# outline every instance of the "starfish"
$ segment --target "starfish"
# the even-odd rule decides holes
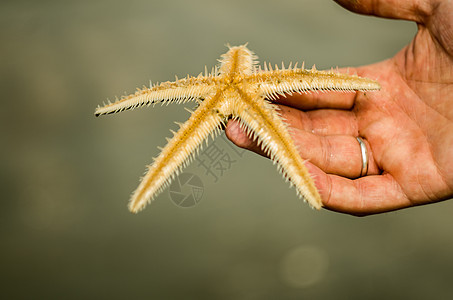
[[[321,197],[291,137],[288,127],[277,106],[270,101],[281,95],[314,91],[367,91],[380,89],[379,83],[370,79],[340,73],[333,71],[319,71],[314,67],[310,70],[291,65],[287,68],[269,67],[264,64],[264,69],[257,65],[257,57],[246,47],[246,45],[234,47],[228,46],[230,50],[221,56],[220,65],[208,73],[205,66],[205,73],[194,77],[189,76],[172,82],[165,82],[138,89],[135,93],[96,109],[95,116],[114,113],[146,105],[161,103],[196,101],[198,106],[185,123],[177,123],[181,128],[176,132],[172,131],[173,136],[157,157],[142,178],[138,188],[133,192],[128,206],[131,212],[136,213],[143,209],[155,196],[168,186],[171,182],[192,159],[202,146],[203,141],[211,135],[213,139],[222,129],[230,119],[239,121],[241,128],[258,143],[264,152],[276,163],[279,170],[290,184],[295,186],[298,195],[313,208],[318,209],[322,207]]]

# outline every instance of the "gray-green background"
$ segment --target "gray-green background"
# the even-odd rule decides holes
[[[150,82],[172,80],[175,76],[196,75],[207,66],[211,68],[229,43],[235,45],[247,42],[261,59],[275,63],[303,61],[321,68],[355,66],[376,62],[392,56],[411,40],[416,30],[415,24],[354,15],[330,1],[246,1],[242,0],[220,1],[3,1],[0,5],[1,162],[0,175],[1,198],[0,217],[0,293],[4,298],[81,299],[101,298],[120,299],[302,299],[382,299],[387,298],[438,299],[453,295],[453,266],[453,201],[363,218],[358,218],[326,211],[316,212],[300,201],[268,160],[248,152],[239,158],[220,138],[214,143],[236,160],[216,183],[196,162],[187,170],[199,176],[204,185],[204,194],[198,206],[184,209],[173,204],[166,190],[146,210],[137,215],[130,214],[126,207],[129,196],[152,157],[157,155],[175,121],[184,121],[189,117],[183,106],[153,107],[95,119],[93,115],[96,105]]]

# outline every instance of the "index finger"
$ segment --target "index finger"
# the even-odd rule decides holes
[[[276,103],[306,111],[306,110],[325,109],[331,108],[332,109],[341,109],[348,110],[352,108],[354,104],[357,92],[334,92],[336,91],[328,92],[321,92],[318,91],[314,92],[306,93],[298,94],[300,93],[295,93],[291,95],[281,96],[276,100],[271,101]]]
[[[333,91],[309,91],[305,93],[299,93],[295,92],[292,94],[287,94],[280,96],[275,100],[270,101],[302,110],[329,109],[339,109],[348,110],[353,107],[358,95],[363,95],[363,92],[357,91]],[[364,67],[338,69],[337,73],[353,75],[353,74],[363,78],[367,78],[375,80],[376,75],[374,71],[374,65]]]

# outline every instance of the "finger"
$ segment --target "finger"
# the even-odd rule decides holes
[[[280,96],[272,102],[307,111],[309,110],[322,109],[339,109],[348,110],[352,108],[358,97],[364,96],[363,92],[346,91],[342,92],[334,91],[312,91],[308,93],[301,93],[285,94],[284,96]],[[339,69],[338,73],[353,74],[362,77],[375,79],[379,76],[374,66],[364,66],[366,67]]]
[[[226,136],[237,146],[254,152],[267,158],[267,156],[262,149],[258,146],[256,142],[250,139],[244,131],[240,128],[239,121],[235,120],[229,120],[225,129]]]
[[[314,110],[305,112],[291,107],[280,105],[279,106],[282,116],[291,128],[295,128],[316,134],[325,136],[328,135],[345,135],[358,136],[358,125],[355,113],[348,110],[326,109]]]
[[[335,211],[360,216],[386,212],[412,206],[414,205],[406,196],[398,184],[390,174],[368,176],[353,180],[334,175],[329,175],[316,170],[312,167],[309,167],[310,172],[315,175],[315,181],[321,196],[325,208]]]
[[[328,92],[314,92],[306,93],[298,94],[300,93],[295,93],[291,95],[279,96],[276,100],[272,100],[272,102],[295,108],[302,110],[311,110],[323,108],[347,109],[351,109],[354,104],[357,92],[348,92],[340,93],[336,91]]]
[[[362,172],[362,163],[363,159],[360,145],[355,136],[347,135],[321,136],[316,135],[303,131],[293,130],[292,136],[302,158],[307,159],[328,174],[334,174],[350,178],[356,178],[360,176]],[[370,147],[366,139],[362,139],[367,149],[368,165],[367,175],[379,174],[380,171],[377,165]]]
[[[327,173],[331,174],[335,174],[350,178],[356,178],[360,176],[362,172],[362,154],[361,149],[356,137],[349,135],[345,135],[319,136],[293,127],[290,133],[302,158],[306,159]],[[227,124],[226,133],[228,138],[238,146],[252,151],[266,157],[265,153],[261,149],[256,142],[252,141],[240,127],[237,121],[231,121]],[[374,159],[373,152],[365,139],[364,142],[367,148],[368,164],[367,175],[378,174],[380,171]]]
[[[351,111],[330,109],[316,110],[305,112],[283,105],[279,105],[280,112],[287,123],[288,123],[289,127],[307,131],[319,135],[345,135],[358,136],[358,127],[355,114]],[[261,154],[260,149],[246,134],[238,125],[238,122],[230,120],[226,129],[226,134],[236,145],[256,152]]]
[[[333,0],[337,3],[347,9],[357,13],[382,17],[396,19],[402,19],[422,23],[427,17],[431,15],[432,6],[429,1],[415,0],[363,0],[359,1],[341,0]]]

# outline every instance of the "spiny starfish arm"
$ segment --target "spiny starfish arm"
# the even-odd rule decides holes
[[[140,184],[131,197],[129,204],[129,211],[136,213],[143,209],[155,196],[168,186],[174,178],[191,160],[199,149],[203,141],[207,139],[210,135],[215,136],[220,130],[223,119],[215,110],[215,102],[221,100],[221,93],[218,93],[206,99],[184,124],[180,124],[180,128],[169,141],[163,149],[152,165],[148,166],[148,170],[142,179]]]
[[[319,71],[314,68],[310,70],[294,68],[296,69],[267,71],[256,73],[250,77],[252,82],[258,83],[262,95],[268,99],[276,99],[278,95],[290,94],[294,92],[302,93],[312,91],[363,91],[380,90],[380,84],[376,81],[367,78],[363,78],[356,75],[349,75],[340,73],[333,71]]]
[[[150,88],[144,87],[143,89],[139,89],[134,93],[124,97],[112,103],[97,108],[95,112],[95,116],[116,113],[126,110],[132,109],[146,105],[150,105],[159,102],[167,104],[171,102],[183,103],[192,100],[199,99],[203,100],[204,97],[212,91],[215,85],[215,76],[211,74],[206,75],[208,76],[189,77],[171,82],[164,82],[158,85],[155,85]]]
[[[279,170],[287,180],[290,180],[290,184],[295,186],[298,194],[308,202],[311,207],[318,209],[322,208],[322,202],[317,189],[287,129],[287,125],[276,110],[276,106],[270,103],[259,96],[249,94],[238,88],[239,95],[244,101],[235,103],[233,107],[234,112],[233,115],[235,119],[239,120],[240,125],[252,139],[257,139],[258,143],[261,147],[277,165]]]
[[[221,75],[225,75],[231,78],[233,78],[238,75],[251,75],[257,58],[254,53],[247,48],[245,44],[241,46],[231,47],[229,45],[229,51],[221,56],[220,63],[220,68],[219,70]]]

